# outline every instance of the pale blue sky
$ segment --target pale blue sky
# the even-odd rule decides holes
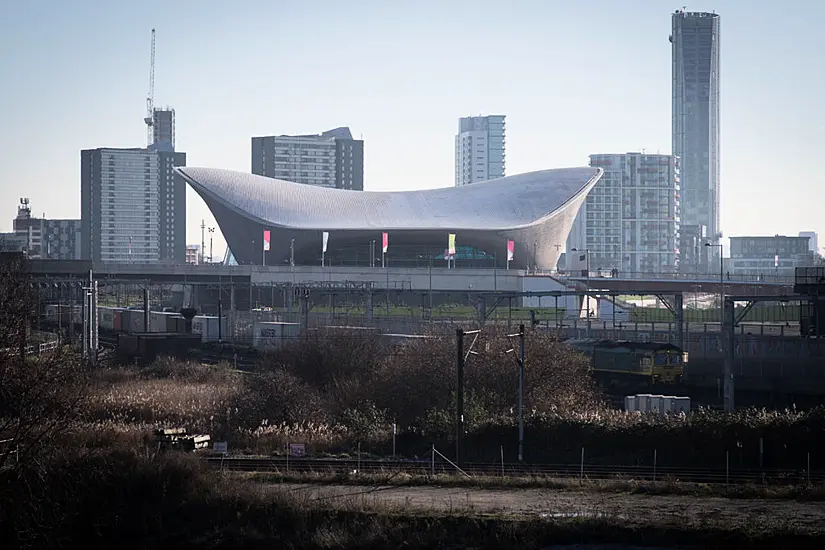
[[[0,93],[4,114],[0,145],[0,230],[10,230],[19,196],[30,196],[34,212],[52,217],[80,217],[79,152],[82,148],[145,146],[144,115],[151,27],[157,28],[156,103],[176,108],[178,150],[187,152],[189,165],[250,171],[250,136],[318,132],[345,124],[365,140],[365,189],[402,190],[453,185],[453,140],[459,116],[494,113],[507,115],[507,174],[585,164],[591,152],[670,151],[670,13],[682,5],[658,0],[503,1],[277,1],[46,1],[4,2],[0,9]],[[825,232],[825,178],[819,165],[825,145],[825,112],[822,107],[825,72],[821,39],[825,2],[720,0],[687,4],[688,11],[715,11],[721,14],[722,227],[725,235]],[[214,225],[205,206],[191,190],[188,195],[188,243],[200,242],[200,218]]]

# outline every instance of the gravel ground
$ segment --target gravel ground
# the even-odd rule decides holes
[[[796,532],[825,533],[825,503],[784,500],[701,498],[678,496],[655,496],[562,491],[542,489],[474,489],[468,488],[282,484],[269,484],[267,490],[289,493],[308,501],[339,507],[379,508],[397,511],[433,511],[448,513],[494,514],[512,516],[554,518],[601,518],[620,521],[629,526],[660,524],[697,528],[708,527],[744,528],[758,532],[781,530]]]

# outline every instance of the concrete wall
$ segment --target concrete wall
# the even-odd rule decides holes
[[[521,282],[524,272],[519,270],[491,269],[402,268],[329,267],[299,266],[275,271],[253,266],[251,270],[252,285],[263,285],[290,283],[301,284],[316,284],[320,287],[334,283],[343,285],[349,283],[362,284],[371,283],[372,288],[421,292],[430,290],[465,292],[496,291],[520,292],[522,287]]]

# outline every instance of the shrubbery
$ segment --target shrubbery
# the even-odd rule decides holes
[[[142,371],[110,371],[103,374],[84,414],[85,421],[94,422],[101,441],[141,439],[124,431],[128,425],[145,432],[150,425],[179,425],[229,440],[232,450],[260,453],[284,452],[287,442],[306,442],[311,452],[353,452],[359,443],[364,452],[387,455],[392,449],[392,423],[398,424],[397,453],[409,456],[426,456],[431,445],[451,452],[455,431],[455,337],[439,335],[389,347],[371,332],[355,331],[350,333],[316,334],[300,339],[265,358],[254,373],[236,374],[227,369],[164,361]],[[654,449],[660,466],[697,466],[724,467],[727,452],[732,467],[758,467],[759,441],[762,437],[764,467],[805,468],[809,452],[815,468],[825,453],[825,410],[776,412],[741,410],[731,414],[703,409],[686,416],[645,416],[608,409],[587,370],[587,361],[541,332],[528,332],[525,393],[526,460],[536,463],[578,463],[584,446],[588,463],[651,465]],[[508,460],[515,460],[517,436],[517,367],[512,354],[504,354],[510,344],[502,334],[483,332],[473,347],[465,372],[465,459],[477,461],[498,461],[502,445]]]

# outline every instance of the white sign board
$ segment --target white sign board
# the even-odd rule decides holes
[[[228,444],[226,441],[218,442],[220,441],[217,441],[213,442],[213,451],[217,453],[227,454],[228,452]]]
[[[306,445],[303,443],[289,443],[289,456],[301,457],[306,456]]]

